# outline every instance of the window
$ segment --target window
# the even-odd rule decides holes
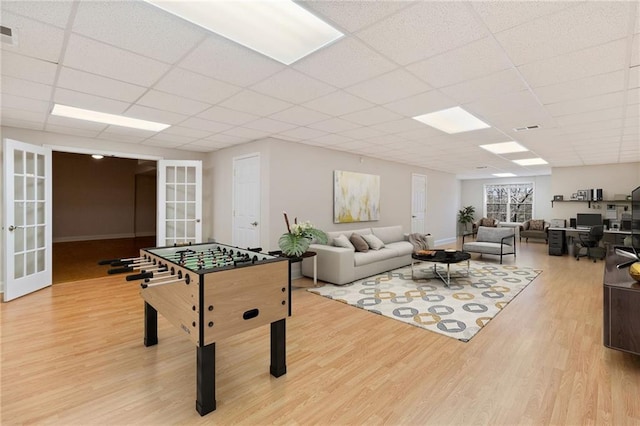
[[[501,222],[523,222],[532,219],[533,211],[533,201],[534,187],[533,183],[519,183],[515,184],[493,184],[485,185],[485,217],[496,219]]]

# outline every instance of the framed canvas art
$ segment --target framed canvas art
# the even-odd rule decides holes
[[[336,170],[334,173],[334,223],[343,223],[375,221],[379,220],[380,210],[380,176],[346,171],[340,171]]]

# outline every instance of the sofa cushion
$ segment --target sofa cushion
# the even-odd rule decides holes
[[[401,256],[410,255],[413,251],[414,247],[410,242],[406,241],[399,241],[397,242],[393,242],[385,245],[385,247],[395,252],[396,256]]]
[[[401,241],[405,240],[404,234],[402,228],[399,224],[398,226],[393,226],[372,228],[372,233],[377,237],[385,244],[393,242]]]
[[[355,251],[355,248],[349,240],[344,234],[340,234],[339,236],[333,239],[333,245],[337,247],[348,248]]]
[[[370,249],[367,243],[361,235],[356,233],[352,233],[349,239],[349,240],[353,245],[354,246],[356,251],[359,252],[366,252]]]
[[[362,236],[372,250],[379,250],[385,246],[384,242],[374,235],[372,234],[368,234],[370,235],[364,235]]]
[[[395,251],[385,247],[379,250],[372,250],[366,253],[360,252],[354,252],[354,263],[356,267],[366,265],[396,257]]]
[[[328,245],[334,245],[332,242],[334,238],[338,237],[341,235],[351,235],[352,233],[356,233],[361,235],[370,234],[371,234],[371,228],[364,228],[362,229],[353,230],[337,231],[332,231],[326,232],[328,239]]]

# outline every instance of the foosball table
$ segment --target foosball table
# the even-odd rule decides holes
[[[271,363],[270,374],[278,378],[286,373],[286,318],[290,312],[290,283],[288,259],[255,251],[215,243],[170,247],[161,247],[140,250],[140,257],[100,261],[112,266],[108,273],[129,273],[126,281],[140,281],[141,289],[140,293],[144,301],[144,346],[151,346],[158,343],[157,318],[158,311],[171,323],[184,333],[197,347],[196,409],[202,416],[216,409],[215,386],[215,342],[259,326],[270,324]]]

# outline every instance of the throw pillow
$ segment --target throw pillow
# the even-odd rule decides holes
[[[378,250],[386,246],[384,244],[379,238],[372,234],[368,234],[370,235],[364,235],[362,236],[365,241],[366,241],[370,248],[374,250]]]
[[[480,226],[491,227],[495,226],[494,225],[494,220],[492,219],[486,218],[482,218],[480,222]]]
[[[356,233],[354,233],[350,236],[349,240],[353,245],[354,246],[356,251],[359,252],[368,252],[369,248],[368,244],[367,243],[362,236]]]
[[[344,234],[342,234],[337,237],[333,239],[333,245],[337,247],[347,248],[355,251],[354,247],[349,240]]]
[[[544,220],[530,220],[530,222],[529,229],[532,230],[539,231],[543,231],[544,229]]]

